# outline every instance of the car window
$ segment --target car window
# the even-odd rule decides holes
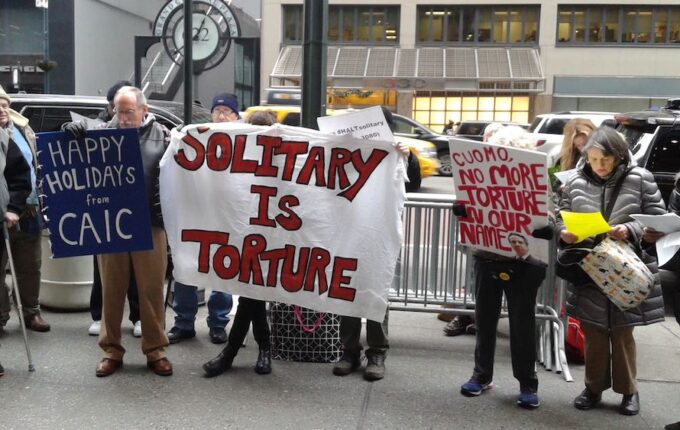
[[[529,132],[537,132],[536,130],[537,128],[540,124],[543,119],[544,118],[538,117],[536,118],[535,118],[531,125],[529,127]]]
[[[487,125],[486,123],[467,123],[463,122],[456,131],[456,134],[461,135],[483,135],[483,132]]]
[[[537,132],[541,133],[548,134],[562,135],[565,124],[569,121],[569,119],[561,118],[552,118],[547,121],[542,127],[543,128]]]
[[[27,106],[20,112],[29,120],[29,124],[36,133],[41,132],[45,132],[60,131],[62,124],[71,121],[71,112],[95,119],[102,110],[101,108],[87,107],[63,106],[41,107]]]
[[[662,127],[658,132],[647,163],[647,169],[655,173],[660,172],[675,173],[680,170],[680,130],[672,130],[668,127]]]
[[[400,118],[393,117],[395,124],[395,128],[394,132],[407,134],[414,135],[416,134],[416,128],[410,123]]]

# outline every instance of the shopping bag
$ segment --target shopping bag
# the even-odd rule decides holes
[[[592,280],[603,292],[613,304],[623,311],[636,307],[646,298],[653,287],[655,282],[655,276],[638,256],[630,243],[608,237],[603,240],[587,255],[579,262],[579,266],[587,273]]]
[[[319,312],[289,304],[274,302],[270,306],[271,324],[271,338],[272,358],[293,361],[330,363],[338,360],[341,354],[340,321],[340,315]]]

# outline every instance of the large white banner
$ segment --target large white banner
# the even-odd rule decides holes
[[[161,199],[164,219],[174,265],[174,277],[182,283],[206,287],[258,299],[293,303],[316,310],[382,321],[387,305],[387,291],[391,284],[401,241],[401,212],[404,202],[404,178],[396,167],[400,156],[389,142],[368,142],[347,136],[333,136],[302,128],[282,126],[262,127],[239,123],[191,125],[181,131],[173,130],[171,144],[161,162]]]
[[[457,201],[465,204],[468,216],[459,218],[461,244],[511,257],[519,256],[525,258],[529,255],[544,262],[548,262],[548,241],[531,237],[533,229],[548,226],[549,209],[549,183],[546,165],[546,154],[540,152],[461,139],[450,139],[450,150]]]

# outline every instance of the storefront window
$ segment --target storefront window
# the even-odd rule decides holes
[[[284,33],[283,42],[297,42],[302,41],[303,21],[303,15],[302,6],[296,5],[288,5],[283,8],[283,23]]]
[[[670,21],[669,25],[670,29],[669,34],[669,43],[680,43],[680,9],[676,9],[671,11],[670,16]]]
[[[530,97],[526,95],[484,95],[480,96],[439,92],[418,92],[414,98],[413,105],[413,118],[435,130],[441,130],[448,121],[483,120],[491,121],[516,122],[524,124],[528,123],[529,115]]]

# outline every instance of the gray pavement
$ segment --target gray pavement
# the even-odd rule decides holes
[[[518,385],[512,377],[507,322],[501,321],[497,352],[495,388],[477,398],[464,398],[458,392],[459,387],[471,374],[474,339],[471,335],[449,338],[442,335],[443,323],[430,313],[393,312],[390,318],[391,349],[387,361],[387,374],[384,380],[372,383],[363,380],[360,372],[344,377],[332,376],[331,365],[274,361],[272,375],[261,376],[252,372],[257,350],[252,338],[236,359],[232,370],[214,379],[204,379],[200,365],[218,352],[221,347],[210,344],[204,320],[206,309],[201,307],[196,338],[169,347],[168,355],[174,365],[175,375],[166,378],[155,375],[146,369],[139,339],[132,337],[130,322],[124,321],[124,344],[128,350],[123,369],[108,378],[94,377],[95,366],[101,356],[95,338],[86,335],[90,320],[88,312],[68,313],[43,312],[53,329],[47,334],[28,332],[37,371],[29,373],[20,329],[14,313],[0,342],[0,360],[7,372],[0,380],[0,429],[153,429],[185,428],[292,429],[590,429],[662,429],[665,424],[680,420],[680,326],[670,317],[663,323],[636,329],[641,414],[634,417],[624,417],[615,410],[621,397],[609,391],[603,397],[603,407],[590,411],[578,411],[571,406],[572,400],[583,388],[583,365],[571,365],[575,383],[566,383],[560,374],[539,369],[541,408],[531,411],[516,407]],[[171,310],[167,316],[168,328],[172,322]]]

